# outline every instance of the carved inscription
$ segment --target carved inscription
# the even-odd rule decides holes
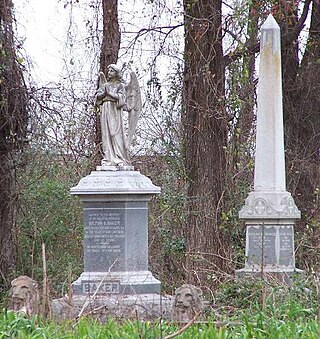
[[[276,228],[273,226],[266,226],[259,225],[255,226],[248,226],[247,231],[248,242],[247,246],[247,263],[250,265],[254,264],[257,265],[264,265],[273,264],[277,261],[276,250]]]
[[[277,225],[271,226],[253,225],[247,227],[247,265],[269,265],[290,266],[294,266],[294,252],[293,225]]]
[[[101,211],[97,210],[98,211],[90,211],[88,214],[88,218],[86,227],[85,232],[85,239],[90,239],[90,244],[87,245],[87,252],[106,252],[121,253],[121,241],[125,236],[124,224],[121,224],[120,213],[112,211],[102,210]]]
[[[294,256],[294,252],[293,231],[293,227],[291,226],[281,226],[279,230],[280,247],[280,251],[279,264],[282,265],[289,266],[293,266],[294,264],[293,260]]]
[[[83,293],[87,293],[92,294],[96,293],[97,294],[119,294],[120,292],[120,284],[118,281],[114,281],[110,282],[107,281],[100,284],[100,282],[83,282]],[[98,293],[97,291],[98,288]]]
[[[115,262],[124,257],[125,237],[124,212],[120,209],[85,209],[85,216],[84,242],[85,252],[85,269],[88,271],[99,271],[103,272],[108,270],[112,264],[114,269],[120,265],[114,265]]]

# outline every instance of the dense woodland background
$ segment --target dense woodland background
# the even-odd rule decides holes
[[[85,55],[91,54],[90,76],[80,77],[77,60],[83,58],[72,47],[78,44],[75,25],[69,25],[66,44],[70,54],[66,64],[66,76],[61,81],[43,86],[32,79],[32,64],[23,48],[23,39],[16,33],[15,0],[0,0],[0,265],[0,288],[5,291],[14,275],[26,274],[39,281],[43,280],[41,244],[45,243],[48,277],[52,296],[64,294],[70,277],[74,280],[82,270],[82,214],[80,201],[69,195],[69,189],[92,170],[100,159],[100,135],[98,118],[92,104],[99,69],[105,71],[108,64],[118,62],[137,70],[144,95],[144,106],[137,140],[132,152],[133,165],[162,188],[162,194],[151,202],[149,234],[150,270],[163,282],[164,290],[169,293],[184,282],[192,282],[211,294],[222,282],[234,279],[234,270],[244,266],[244,225],[238,220],[238,212],[251,188],[253,177],[257,72],[256,61],[259,54],[259,28],[271,11],[281,28],[287,185],[303,215],[296,225],[297,267],[318,274],[320,258],[320,82],[320,4],[318,0],[232,1],[225,3],[220,0],[146,1],[139,12],[145,19],[137,29],[125,29],[123,13],[117,7],[126,8],[126,1],[108,0],[92,1],[63,0],[60,5],[70,13],[80,6],[87,9],[87,35]],[[152,50],[152,58],[139,68],[137,55],[144,55],[144,48]],[[168,73],[163,74],[163,60]]]

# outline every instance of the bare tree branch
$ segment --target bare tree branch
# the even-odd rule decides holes
[[[283,45],[288,45],[297,38],[304,26],[309,10],[309,6],[312,0],[306,0],[304,4],[303,10],[299,19],[296,24],[291,31],[287,33],[282,35],[281,39]],[[253,44],[248,45],[247,42],[244,46],[229,53],[224,56],[224,61],[226,66],[227,66],[234,61],[243,56],[247,55],[251,55],[259,52],[260,41],[258,41]]]

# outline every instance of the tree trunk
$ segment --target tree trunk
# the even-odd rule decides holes
[[[239,112],[230,112],[236,116],[235,121],[236,121],[231,141],[232,149],[230,153],[232,156],[232,169],[236,174],[248,161],[248,157],[244,156],[247,152],[254,130],[255,114],[255,86],[254,82],[255,72],[256,53],[252,52],[251,54],[243,56],[241,65],[235,71],[235,80],[233,80],[234,85],[232,89],[232,96],[234,96],[241,101],[237,106]],[[250,3],[249,10],[249,14],[247,26],[247,32],[248,38],[246,42],[248,45],[253,46],[257,40],[258,33],[259,5],[256,0],[254,0]],[[228,66],[232,69],[233,62]],[[230,76],[232,79],[232,74],[230,72]]]
[[[103,37],[100,56],[100,70],[106,74],[107,66],[114,63],[117,63],[118,58],[118,54],[120,46],[120,38],[121,38],[118,20],[118,5],[117,0],[102,0],[103,12]]]
[[[290,127],[295,118],[295,115],[293,107],[293,100],[296,94],[296,84],[299,65],[299,47],[298,38],[294,37],[290,43],[282,43],[282,62],[283,96],[284,122],[285,127]],[[276,12],[275,17],[279,24],[282,35],[286,35],[292,31],[298,22],[298,10],[296,2],[292,1],[285,1],[287,2],[282,2],[274,9]]]
[[[100,71],[106,74],[108,65],[112,64],[117,63],[121,37],[118,20],[118,0],[102,0],[103,18],[103,36],[100,55]],[[102,157],[102,141],[100,121],[100,117],[97,115],[96,122],[96,145],[98,145],[99,161]]]
[[[15,171],[12,162],[12,154],[0,148],[0,193],[0,260],[0,287],[3,283],[8,287],[10,280],[10,275],[14,273],[16,265],[17,243],[16,211],[17,209],[17,191],[15,181]]]
[[[319,82],[320,70],[319,55],[320,57],[320,2],[314,1],[312,5],[312,11],[309,34],[305,52],[299,68],[296,75],[296,81],[293,95],[289,98],[291,101],[291,108],[293,116],[287,121],[288,125],[288,146],[291,151],[298,152],[300,157],[306,157],[310,160],[319,159],[318,154],[318,148],[320,145],[319,126],[320,120],[320,86]]]
[[[16,219],[16,213],[18,205],[18,193],[16,187],[15,169],[16,165],[16,157],[17,151],[21,151],[25,143],[26,132],[27,128],[27,100],[26,89],[19,64],[16,59],[12,24],[13,20],[12,13],[12,9],[13,5],[11,0],[6,0],[1,2],[0,7],[0,61],[1,65],[0,72],[0,177],[0,285],[9,283],[10,274],[14,274],[16,263],[17,244]]]
[[[221,1],[199,0],[200,1],[184,0],[185,24],[185,54],[184,85],[183,92],[184,112],[182,117],[184,132],[184,158],[188,184],[189,211],[185,231],[185,235],[187,242],[187,268],[189,281],[202,286],[213,287],[218,281],[227,266],[228,247],[224,239],[223,233],[219,228],[219,216],[225,183],[226,171],[226,161],[225,148],[227,141],[227,121],[224,109],[224,63],[222,47],[221,16]]]
[[[319,210],[319,206],[315,206],[314,193],[319,186],[320,176],[319,158],[320,156],[320,134],[319,130],[320,122],[320,85],[319,81],[320,73],[320,65],[319,61],[320,51],[320,3],[313,0],[310,26],[306,49],[296,76],[296,80],[292,96],[288,97],[286,101],[291,101],[287,108],[291,113],[286,121],[287,143],[287,153],[289,162],[290,180],[289,184],[298,199],[298,203],[304,211],[308,211],[317,210],[317,217],[320,217]]]

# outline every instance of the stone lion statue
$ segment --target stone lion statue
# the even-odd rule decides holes
[[[38,283],[34,280],[27,276],[20,276],[11,282],[11,288],[9,292],[9,298],[8,309],[12,310],[16,312],[22,312],[29,316],[39,313],[39,294]]]
[[[189,284],[184,284],[175,291],[175,296],[173,306],[172,317],[173,321],[178,322],[188,323],[193,319],[195,315],[202,311],[204,307],[202,296],[203,295],[201,289]]]

